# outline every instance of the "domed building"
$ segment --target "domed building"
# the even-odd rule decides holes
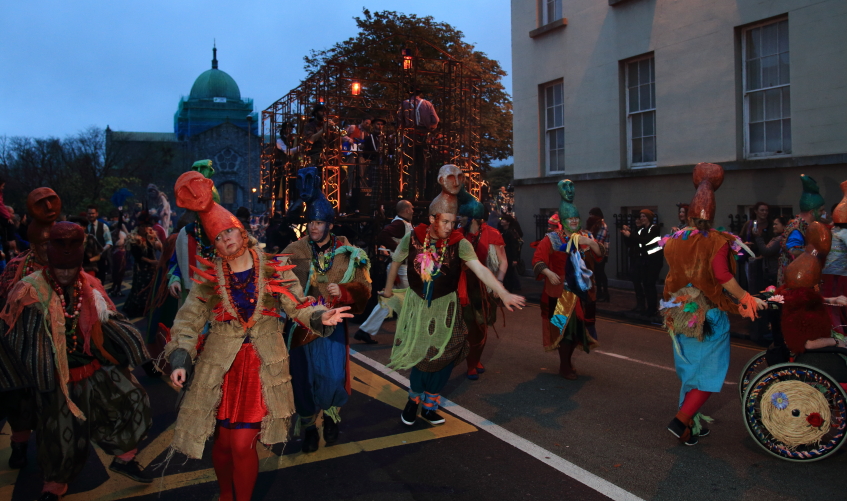
[[[142,184],[155,183],[173,201],[173,185],[178,175],[190,169],[195,160],[212,159],[215,172],[212,178],[218,188],[222,205],[233,212],[242,205],[256,212],[260,210],[253,189],[259,187],[260,165],[260,139],[258,135],[258,115],[253,110],[253,100],[242,96],[238,84],[229,74],[218,68],[217,50],[214,46],[211,68],[201,73],[194,82],[188,96],[180,99],[174,118],[174,133],[112,131],[107,126],[107,155],[112,155],[118,163],[134,165]]]

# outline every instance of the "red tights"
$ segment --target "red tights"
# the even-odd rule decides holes
[[[711,392],[706,392],[696,389],[692,389],[686,394],[682,405],[679,411],[692,419],[695,415],[712,394]]]
[[[258,455],[256,451],[258,429],[230,429],[218,426],[212,452],[213,464],[221,492],[219,501],[250,501],[258,474]],[[233,486],[235,494],[233,499]]]

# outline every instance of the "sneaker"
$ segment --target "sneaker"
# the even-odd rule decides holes
[[[445,423],[445,419],[434,410],[425,410],[421,412],[421,417],[432,425],[440,425]]]
[[[472,380],[474,381],[479,379],[478,370],[476,369],[469,369],[467,373],[467,379]]]
[[[325,442],[327,446],[334,444],[338,440],[339,436],[339,428],[338,424],[333,421],[330,417],[324,415],[323,426],[323,437]]]
[[[401,420],[404,424],[409,426],[414,425],[417,417],[418,406],[419,404],[413,400],[409,399],[401,415]]]
[[[306,428],[304,433],[303,444],[301,450],[304,453],[309,453],[317,451],[319,447],[319,434],[316,426],[313,425]]]
[[[687,446],[693,446],[699,443],[699,438],[697,435],[691,434],[689,438],[685,441],[682,443]]]
[[[19,443],[17,442],[11,442],[11,447],[12,451],[8,463],[10,469],[23,469],[28,463],[27,454],[28,442]]]
[[[353,338],[366,344],[378,344],[377,340],[373,339],[373,337],[364,331],[358,330]]]
[[[682,437],[685,433],[688,428],[682,421],[675,417],[669,424],[667,429],[678,439]]]
[[[705,427],[701,427],[701,429],[698,435],[699,439],[700,438],[706,437],[710,435],[710,429],[709,429]]]
[[[478,374],[481,374],[485,372],[486,370],[484,366],[480,363],[478,363],[476,369]]]
[[[153,476],[147,471],[141,468],[140,464],[135,459],[125,462],[117,458],[114,458],[109,468],[112,471],[125,476],[137,482],[144,483],[153,483]]]

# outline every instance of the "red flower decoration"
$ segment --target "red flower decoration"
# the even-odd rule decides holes
[[[820,428],[824,423],[823,419],[819,413],[815,412],[808,415],[806,419],[811,426],[815,428]]]

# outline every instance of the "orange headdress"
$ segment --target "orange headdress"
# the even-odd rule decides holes
[[[181,175],[177,180],[175,187],[176,202],[178,206],[189,210],[195,211],[200,219],[203,229],[212,242],[222,231],[232,228],[244,229],[242,223],[231,213],[213,200],[213,190],[214,184],[212,180],[206,178],[197,171],[190,171]]]
[[[724,178],[724,170],[720,165],[708,163],[700,163],[695,166],[693,174],[693,182],[697,190],[688,210],[688,216],[692,218],[714,221],[716,207],[714,193],[721,185]]]

